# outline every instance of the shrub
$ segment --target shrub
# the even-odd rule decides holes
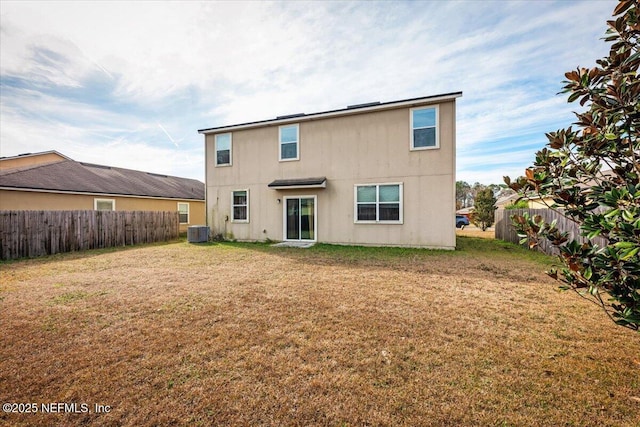
[[[563,93],[569,93],[568,102],[579,101],[581,106],[589,106],[585,113],[576,113],[578,131],[571,127],[547,134],[548,146],[537,153],[533,167],[526,170],[526,177],[520,177],[515,183],[505,176],[505,181],[511,188],[522,193],[533,191],[542,196],[551,197],[564,214],[579,225],[582,235],[590,239],[596,236],[604,237],[608,243],[602,248],[590,241],[582,245],[557,228],[555,223],[547,224],[540,217],[513,216],[512,221],[522,237],[535,247],[539,239],[547,239],[559,249],[560,271],[554,268],[548,274],[563,283],[563,288],[571,289],[600,306],[617,324],[636,330],[640,328],[640,188],[640,81],[637,74],[640,63],[639,41],[640,37],[639,0],[624,0],[619,2],[614,11],[615,20],[609,20],[606,41],[611,43],[609,56],[599,60],[594,68],[581,68],[567,73]]]

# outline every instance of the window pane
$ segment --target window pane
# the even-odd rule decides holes
[[[231,138],[230,134],[222,134],[220,135],[216,135],[216,149],[217,151],[224,150],[230,150],[231,146]]]
[[[217,163],[218,165],[225,164],[230,164],[230,150],[223,150],[217,152]]]
[[[379,188],[379,202],[399,202],[400,198],[399,197],[399,185],[381,185]]]
[[[415,129],[413,132],[414,137],[413,146],[416,147],[436,147],[435,132],[435,128],[426,128],[424,129]]]
[[[297,158],[297,143],[287,143],[285,144],[281,144],[281,158],[284,159],[288,159]]]
[[[413,128],[434,127],[436,126],[436,112],[435,108],[429,108],[427,109],[413,110]]]
[[[379,212],[380,216],[379,221],[399,221],[400,217],[400,211],[398,203],[385,203],[379,205]]]
[[[301,198],[300,201],[300,226],[301,230],[300,239],[306,239],[313,240],[314,238],[315,221],[314,214],[314,199],[310,198]]]
[[[234,191],[233,194],[233,204],[236,205],[246,205],[247,203],[247,198],[246,191]]]
[[[359,221],[376,221],[376,204],[358,204],[358,208],[357,219]]]
[[[296,240],[300,238],[300,220],[299,199],[288,199],[286,207],[287,209],[287,222],[286,220],[287,228],[287,239],[296,239]]]
[[[280,130],[280,142],[282,143],[293,142],[297,142],[297,126],[289,126],[285,127],[281,127]]]
[[[111,201],[97,201],[96,204],[96,210],[103,210],[112,211],[113,209],[113,202]]]
[[[245,206],[234,206],[233,211],[233,219],[236,220],[246,220],[247,218],[247,207]]]
[[[178,210],[181,214],[185,214],[188,213],[188,204],[184,203],[179,203],[178,206]]]
[[[358,186],[357,189],[357,202],[376,202],[376,186]]]
[[[188,223],[188,214],[184,213],[180,213],[179,216],[179,222],[185,224],[183,223]]]

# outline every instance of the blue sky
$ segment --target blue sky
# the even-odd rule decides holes
[[[609,51],[602,38],[616,0],[554,1],[301,2],[14,2],[2,0],[0,10],[0,156],[11,156],[26,152],[56,150],[76,160],[194,178],[204,180],[204,138],[196,130],[295,113],[331,110],[373,101],[388,101],[462,91],[457,110],[457,180],[501,184],[503,175],[520,176],[546,142],[544,133],[568,126],[575,119],[571,111],[583,111],[578,104],[567,104],[565,95],[558,95],[565,72],[580,66],[592,66]]]

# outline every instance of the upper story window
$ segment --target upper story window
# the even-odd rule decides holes
[[[114,211],[115,209],[115,199],[100,199],[96,198],[95,200],[94,198],[94,210],[99,210]]]
[[[215,135],[215,143],[216,161],[215,165],[220,166],[231,165],[232,153],[232,136],[230,132],[225,134],[219,134]]]
[[[402,223],[403,218],[402,195],[402,190],[403,184],[381,184],[355,185],[355,222],[374,223]]]
[[[179,219],[179,223],[182,224],[188,224],[189,222],[189,203],[180,203],[180,202],[176,205],[178,205]]]
[[[299,160],[299,127],[299,124],[279,126],[279,160],[282,161]]]
[[[438,123],[438,109],[435,105],[431,107],[419,108],[411,109],[411,150],[433,149],[439,147],[437,123]]]
[[[237,190],[232,192],[232,222],[249,222],[249,190]]]

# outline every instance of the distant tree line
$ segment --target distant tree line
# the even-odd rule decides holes
[[[492,192],[493,196],[497,199],[514,194],[516,193],[505,184],[494,184],[486,185],[476,182],[472,185],[464,181],[456,181],[456,210],[475,206],[478,195],[485,190],[488,189]]]
[[[477,182],[472,185],[464,181],[456,181],[456,209],[473,207],[473,210],[469,213],[469,218],[472,223],[483,230],[483,231],[492,226],[494,222],[494,212],[496,208],[495,204],[498,198],[500,198],[515,194],[515,191],[511,189],[505,184],[495,184],[485,185]]]

